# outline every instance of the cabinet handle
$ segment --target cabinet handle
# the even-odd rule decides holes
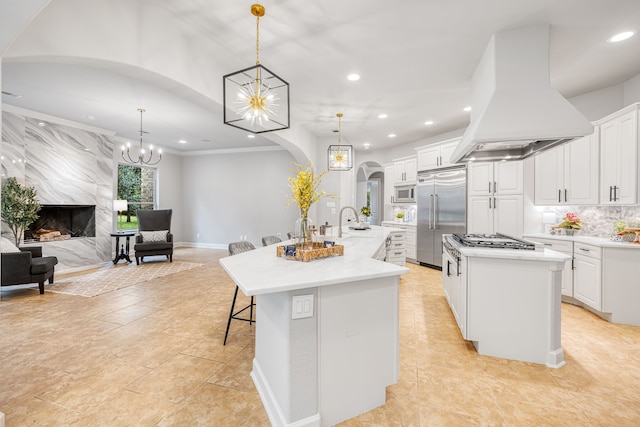
[[[574,270],[575,270],[575,260],[572,256],[571,263],[571,269]]]
[[[568,200],[567,193],[567,189],[565,189],[564,192],[564,198],[565,200],[563,201],[567,202]]]
[[[610,193],[609,200],[612,201],[612,192],[613,188],[614,187],[610,186]]]
[[[493,181],[493,192],[495,195],[496,191],[497,186],[496,185],[496,181]]]
[[[579,249],[582,251],[589,252],[590,252],[590,249],[588,249],[580,247]]]
[[[561,191],[559,188],[558,193],[558,201],[560,204],[561,200]]]
[[[545,246],[552,246],[554,245],[547,243],[542,244]]]
[[[491,182],[488,182],[489,189],[488,190],[491,195]]]
[[[493,199],[493,206],[494,204],[493,208],[496,209],[497,207],[496,200],[495,196]]]
[[[617,193],[618,187],[616,186],[613,187],[614,192],[613,193],[614,197],[613,199],[614,201],[618,201],[618,198]]]
[[[493,208],[492,207],[491,202],[491,197],[489,197],[489,209]]]
[[[447,260],[447,276],[449,277],[451,276],[450,271],[450,264],[451,264],[449,260]]]

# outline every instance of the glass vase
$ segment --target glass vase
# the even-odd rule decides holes
[[[313,249],[313,221],[307,216],[301,216],[296,220],[295,227],[295,236],[296,246],[303,250]]]

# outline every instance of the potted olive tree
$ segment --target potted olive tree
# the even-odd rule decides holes
[[[14,235],[15,244],[17,248],[27,226],[35,221],[38,217],[37,211],[41,208],[37,198],[37,191],[32,187],[24,186],[19,183],[15,177],[10,177],[2,187],[1,202],[1,208],[2,220],[7,224]]]

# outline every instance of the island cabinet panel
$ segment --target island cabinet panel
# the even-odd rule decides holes
[[[572,260],[567,262],[562,274],[562,295],[573,297],[573,241],[564,241],[553,239],[546,239],[538,237],[530,237],[525,236],[525,239],[542,243],[547,248],[570,256]]]
[[[251,375],[272,425],[296,427],[320,427],[334,425],[386,403],[386,387],[398,381],[399,329],[398,298],[400,275],[408,272],[408,268],[381,261],[392,229],[374,226],[367,230],[355,232],[346,226],[336,243],[344,246],[344,255],[322,258],[305,263],[278,257],[272,245],[220,259],[220,264],[246,296],[257,295],[255,354]],[[294,316],[294,297],[305,296],[312,301],[312,311],[305,317]]]

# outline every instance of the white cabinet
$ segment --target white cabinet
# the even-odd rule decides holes
[[[583,137],[559,147],[545,151],[534,157],[535,204],[542,205],[557,205],[568,204],[573,205],[598,204],[599,166],[599,155],[598,132],[597,127],[594,134]]]
[[[417,148],[417,168],[419,171],[442,168],[453,165],[450,161],[451,155],[457,146],[460,140],[460,138],[453,139],[434,144],[429,146]]]
[[[468,198],[467,223],[467,233],[492,234],[499,233],[518,238],[522,236],[523,232],[523,195],[507,195],[505,196],[476,196]]]
[[[523,234],[523,165],[521,161],[491,163],[485,162],[468,164],[468,190],[467,233],[493,234],[498,233],[519,237]]]
[[[416,183],[417,179],[417,159],[415,155],[411,157],[394,160],[393,167],[394,181],[396,185],[411,184]]]
[[[398,223],[387,221],[383,221],[382,225],[386,227],[391,227],[401,229],[405,231],[404,238],[404,247],[406,254],[406,258],[414,262],[417,260],[417,238],[416,225],[412,224],[404,223]]]
[[[640,105],[636,103],[622,110],[599,121],[600,139],[600,169],[601,173],[600,186],[600,203],[605,205],[614,204],[636,204],[638,200],[638,109]]]
[[[442,284],[444,293],[448,303],[460,330],[463,338],[466,339],[466,310],[467,312],[466,281],[462,281],[462,266],[459,259],[445,250],[442,255]]]
[[[393,198],[395,194],[394,188],[395,182],[394,168],[393,164],[389,164],[384,166],[384,204],[387,205],[393,203]]]
[[[468,195],[473,196],[496,195],[519,194],[523,194],[523,161],[508,161],[506,162],[490,162],[470,163],[468,166]]]
[[[599,311],[602,311],[602,252],[600,247],[577,242],[574,242],[574,297],[585,304]]]
[[[388,239],[388,243],[386,249],[386,262],[392,263],[397,265],[404,266],[406,259],[406,253],[405,244],[406,238],[405,231],[394,231],[389,234]]]
[[[567,255],[573,257],[573,241],[565,240],[545,239],[536,237],[528,239],[530,240],[542,243],[547,248]],[[573,260],[567,263],[562,273],[562,295],[573,297]]]

